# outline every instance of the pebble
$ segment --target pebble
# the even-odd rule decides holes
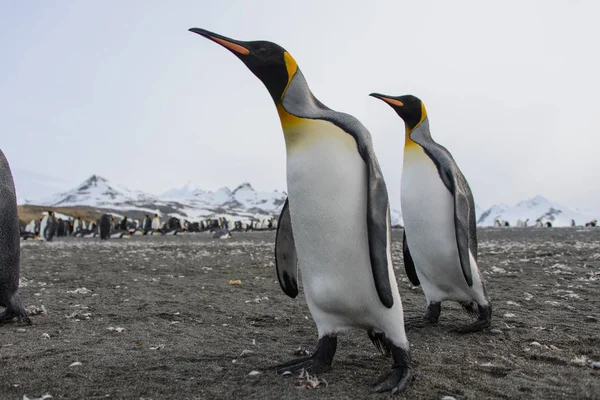
[[[255,370],[251,371],[248,375],[249,376],[256,376],[260,374],[260,372]]]
[[[511,313],[507,313],[502,317],[507,318],[512,318],[516,317],[516,315]]]
[[[456,400],[456,398],[451,396],[444,396],[440,399],[443,400]]]
[[[501,330],[497,329],[491,329],[489,332],[494,335],[498,335],[504,333]]]
[[[534,341],[529,344],[532,346],[541,347],[541,344],[539,342],[535,341]]]
[[[595,369],[600,369],[600,362],[593,362],[591,365],[592,368]]]
[[[23,328],[18,328],[17,327],[16,332],[20,333],[24,333],[27,331]]]
[[[47,333],[43,333],[42,336],[42,338],[46,339],[50,339],[50,335]]]
[[[598,319],[596,317],[592,316],[586,316],[585,319],[587,322],[598,322]]]
[[[82,363],[80,362],[74,362],[70,364],[69,367],[77,367],[82,365]]]
[[[287,376],[292,375],[292,372],[290,371],[284,371],[282,374],[282,376]]]

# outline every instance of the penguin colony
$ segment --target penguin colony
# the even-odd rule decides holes
[[[191,222],[187,220],[170,217],[163,223],[157,213],[151,218],[148,214],[140,220],[130,219],[126,216],[119,218],[109,214],[105,214],[95,221],[87,221],[80,217],[56,218],[55,212],[47,209],[43,218],[32,220],[21,229],[20,234],[21,239],[25,240],[29,239],[51,241],[54,236],[59,237],[68,236],[90,238],[98,237],[102,240],[114,238],[128,238],[134,235],[175,235],[187,232],[193,233],[198,232],[209,232],[224,231],[228,233],[227,238],[231,237],[233,232],[266,231],[276,229],[277,221],[273,218],[249,222],[227,220],[222,217],[214,219],[210,218],[199,222]]]
[[[402,392],[413,379],[411,352],[406,330],[438,323],[442,301],[456,301],[477,320],[456,330],[461,333],[476,332],[491,326],[492,306],[479,268],[474,201],[469,185],[450,152],[432,139],[426,107],[420,99],[412,95],[394,96],[375,93],[370,95],[387,103],[403,121],[405,141],[401,183],[401,202],[404,218],[403,254],[406,274],[413,285],[422,287],[427,301],[424,317],[405,320],[391,257],[391,224],[387,188],[374,151],[370,132],[355,117],[328,108],[314,96],[295,59],[282,46],[266,41],[239,41],[199,28],[189,30],[232,52],[264,84],[272,99],[281,123],[286,149],[288,196],[278,219],[249,224],[218,219],[193,222],[171,218],[162,223],[158,214],[137,220],[105,214],[91,223],[80,218],[58,218],[50,209],[41,220],[32,220],[20,233],[14,185],[8,162],[0,150],[0,311],[0,323],[15,320],[30,322],[18,296],[19,266],[19,238],[52,241],[55,236],[99,237],[103,240],[134,235],[173,234],[184,232],[214,232],[214,239],[228,239],[233,231],[277,229],[275,248],[276,273],[282,290],[292,299],[298,295],[298,269],[301,269],[305,298],[319,334],[313,354],[276,365],[272,368],[279,374],[306,369],[316,373],[330,369],[336,352],[338,334],[352,328],[362,329],[379,350],[392,358],[392,367],[373,382],[375,392]],[[352,230],[343,229],[340,221],[350,220],[358,221]],[[507,221],[496,221],[496,227],[510,226]],[[536,227],[552,227],[538,219]],[[517,226],[527,226],[527,221],[518,221]],[[585,225],[596,226],[597,220]]]

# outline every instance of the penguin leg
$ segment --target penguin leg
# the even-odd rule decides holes
[[[474,322],[465,326],[460,327],[454,330],[458,333],[468,333],[477,332],[483,330],[491,325],[492,309],[491,302],[486,305],[477,304],[477,309],[478,319]],[[474,309],[471,311],[475,311]]]
[[[316,349],[312,355],[292,360],[272,367],[278,375],[288,371],[293,373],[303,369],[316,373],[324,372],[330,369],[337,347],[337,335],[325,335],[319,339]]]
[[[391,354],[394,362],[391,371],[384,374],[371,384],[375,392],[386,392],[391,391],[392,394],[403,391],[411,381],[413,377],[410,349],[404,349],[401,347],[395,345],[390,341],[388,341]]]
[[[423,317],[411,318],[407,318],[405,322],[405,327],[407,330],[411,328],[421,328],[432,325],[437,323],[441,312],[441,302],[430,302],[427,307],[426,311]]]

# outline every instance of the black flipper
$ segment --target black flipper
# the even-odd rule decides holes
[[[294,298],[298,295],[297,272],[297,257],[292,229],[289,208],[289,200],[286,199],[284,206],[280,215],[277,227],[275,250],[275,257],[278,280],[282,289],[289,297]]]
[[[409,251],[406,235],[406,231],[404,231],[403,238],[403,254],[405,270],[408,277],[411,283],[415,286],[419,286],[420,282],[417,275],[414,263]]]
[[[361,155],[367,164],[368,178],[368,193],[367,222],[371,267],[377,292],[382,304],[388,308],[392,307],[394,303],[389,274],[389,270],[388,259],[391,259],[391,245],[390,216],[387,189],[378,163],[372,152],[365,148]]]
[[[454,211],[455,231],[460,261],[464,277],[469,287],[472,287],[473,281],[471,270],[469,253],[470,249],[469,242],[470,230],[470,220],[474,217],[470,215],[470,209],[469,198],[470,190],[468,193],[461,184],[461,180],[457,179],[457,175],[452,175],[452,192],[454,199]]]

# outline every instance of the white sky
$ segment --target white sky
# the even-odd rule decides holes
[[[389,106],[367,95],[374,91],[392,95],[412,93],[426,102],[434,139],[449,148],[471,185],[477,204],[512,203],[541,194],[555,201],[594,210],[600,210],[600,22],[600,1],[566,1],[334,1],[143,1],[61,2],[0,0],[0,145],[13,167],[37,171],[75,183],[94,173],[136,189],[157,193],[189,183],[208,189],[250,181],[257,190],[285,189],[285,158],[284,141],[276,111],[266,89],[237,58],[218,45],[186,30],[197,26],[241,40],[271,40],[285,47],[296,59],[316,96],[331,108],[353,114],[371,130],[376,151],[386,179],[393,208],[399,208],[404,125]]]

